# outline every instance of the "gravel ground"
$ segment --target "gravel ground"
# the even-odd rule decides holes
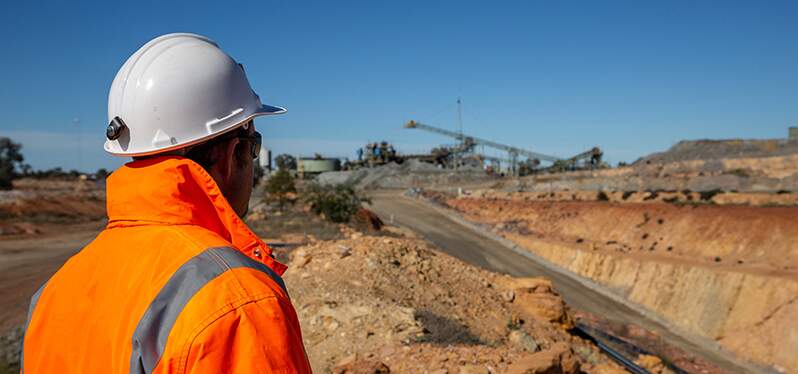
[[[319,175],[317,179],[322,184],[352,184],[363,189],[401,189],[420,186],[439,185],[445,186],[465,182],[488,181],[494,179],[479,168],[467,167],[462,168],[457,171],[439,168],[434,165],[416,160],[409,160],[401,164],[392,163],[381,167],[367,168],[349,171],[330,172]]]
[[[712,160],[738,158],[748,158],[782,156],[798,153],[798,141],[782,139],[755,140],[750,139],[733,139],[729,140],[703,140],[681,141],[666,151],[645,156],[638,160],[633,164],[660,163],[693,160]]]

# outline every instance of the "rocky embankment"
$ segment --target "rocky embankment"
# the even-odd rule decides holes
[[[639,162],[629,166],[607,169],[526,176],[520,179],[499,183],[496,188],[508,191],[534,191],[538,192],[567,191],[708,191],[714,190],[744,192],[798,192],[798,154],[780,156],[718,159],[700,159],[678,160],[656,158]]]
[[[545,278],[510,278],[473,267],[432,249],[418,239],[365,235],[350,232],[349,239],[313,243],[293,250],[285,279],[299,315],[308,354],[315,371],[342,373],[544,373],[610,373],[623,371],[592,344],[567,332],[573,322],[567,307]]]
[[[679,161],[700,160],[743,159],[763,158],[777,156],[785,156],[798,154],[798,141],[787,139],[731,139],[721,140],[703,139],[701,140],[687,140],[681,141],[665,151],[651,154],[641,158],[634,163],[636,165],[641,164],[664,163]]]
[[[486,174],[483,169],[476,167],[464,167],[456,171],[451,169],[441,168],[435,165],[411,159],[399,164],[394,163],[372,168],[363,168],[356,170],[327,172],[319,175],[317,179],[321,184],[348,184],[353,185],[360,189],[403,189],[421,186],[450,186],[462,183],[489,182],[497,178]]]
[[[786,372],[798,372],[798,324],[794,317],[798,312],[798,218],[798,207],[717,206],[712,204],[682,205],[663,203],[638,203],[533,201],[511,194],[505,198],[466,197],[444,200],[448,206],[457,210],[467,219],[492,227],[493,231],[555,264],[604,286],[635,304],[640,305],[685,334],[693,334],[713,341],[742,358]]]

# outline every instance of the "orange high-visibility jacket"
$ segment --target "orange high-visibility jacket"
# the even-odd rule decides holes
[[[65,263],[32,298],[22,357],[22,373],[302,373],[311,371],[304,348],[298,319],[280,276],[287,268],[271,257],[271,251],[234,212],[209,174],[196,163],[182,157],[159,157],[128,163],[110,176],[107,183],[108,226],[96,239]]]

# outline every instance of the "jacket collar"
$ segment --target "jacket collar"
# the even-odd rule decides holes
[[[197,225],[217,233],[245,255],[262,262],[282,276],[287,267],[273,259],[271,249],[256,235],[247,226],[237,215],[222,194],[218,186],[210,175],[200,166],[191,160],[177,156],[162,156],[127,163],[111,174],[107,181],[107,207],[109,222],[108,228],[145,225],[149,224],[170,225]]]

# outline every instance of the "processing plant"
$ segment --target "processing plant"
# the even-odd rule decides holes
[[[499,166],[503,161],[509,165],[509,170],[512,175],[524,175],[536,173],[591,169],[606,167],[602,161],[603,153],[599,147],[594,147],[586,151],[565,159],[513,146],[503,144],[453,131],[448,130],[411,120],[405,124],[405,128],[422,130],[453,138],[458,141],[457,145],[437,148],[431,152],[435,160],[447,167],[455,168],[477,162],[484,164],[487,160]],[[492,148],[507,153],[507,158],[494,157],[482,154],[475,151],[477,146]],[[549,163],[546,167],[541,167],[543,162]]]

